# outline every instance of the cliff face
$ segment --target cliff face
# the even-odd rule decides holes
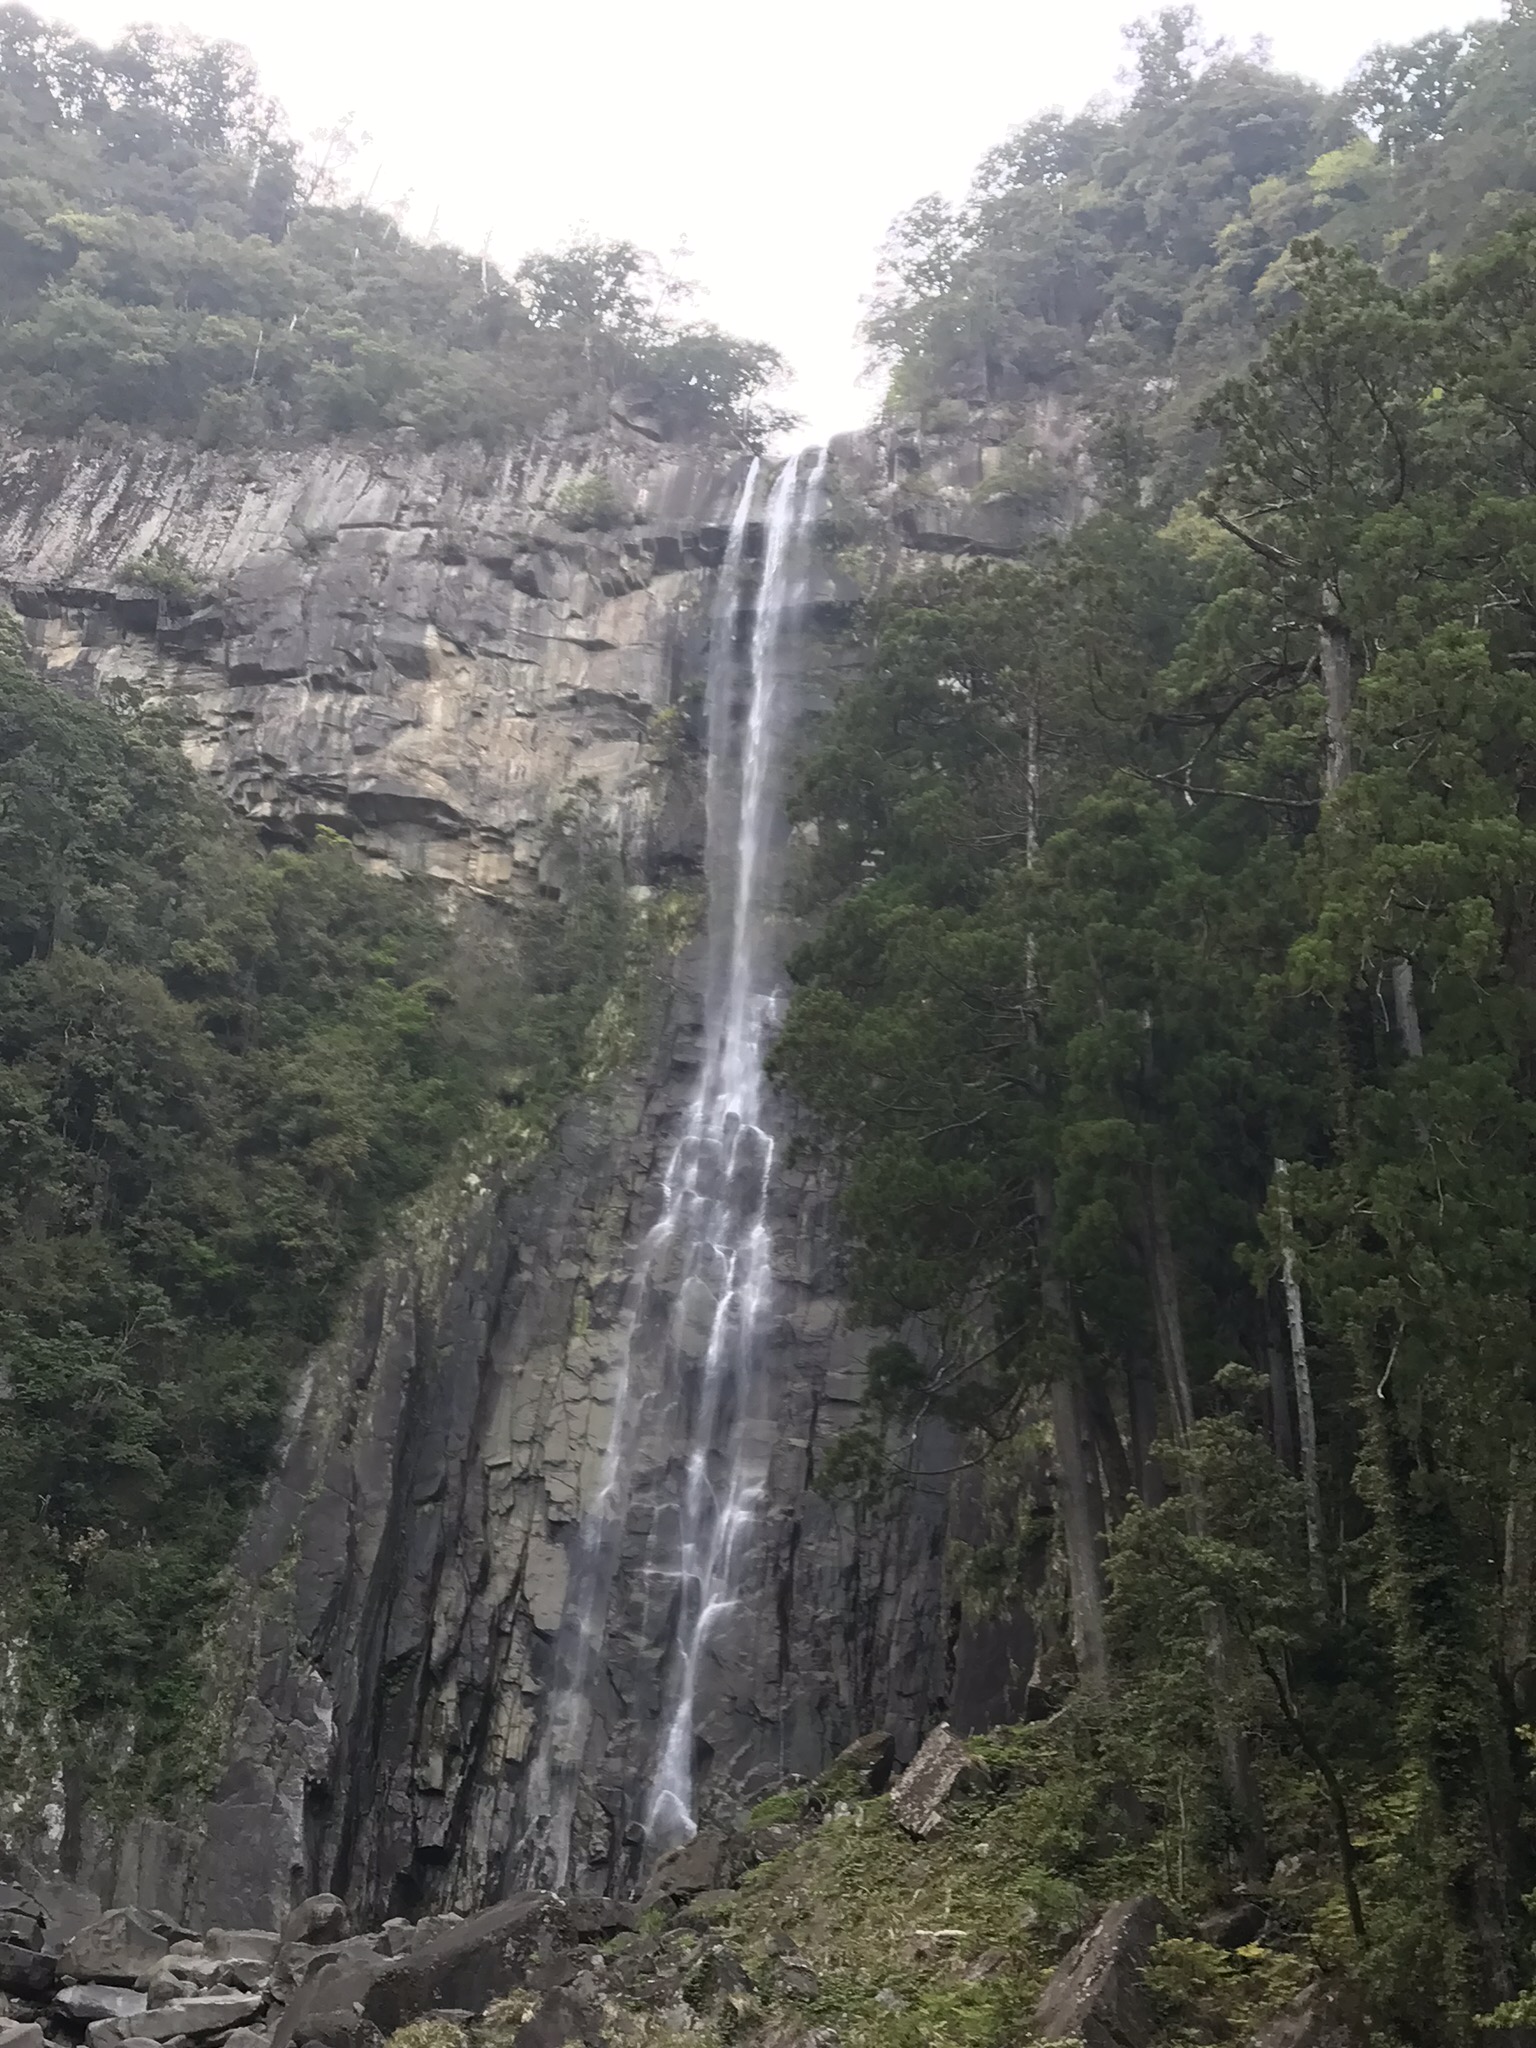
[[[681,851],[643,747],[649,721],[689,676],[700,605],[744,464],[660,454],[637,435],[599,444],[600,472],[555,444],[502,460],[462,449],[432,456],[324,449],[204,456],[162,446],[0,450],[0,578],[28,617],[49,670],[67,687],[126,687],[173,699],[189,723],[188,749],[238,807],[279,838],[326,825],[346,833],[370,859],[490,896],[538,886],[550,820],[582,780],[599,790],[605,819],[637,878]],[[576,532],[558,514],[595,473],[609,481],[613,532]],[[135,563],[169,557],[185,567],[193,601],[170,603],[135,580]]]
[[[422,1202],[372,1268],[297,1392],[284,1453],[237,1562],[228,1628],[217,1657],[221,1709],[210,1803],[201,1813],[95,1832],[84,1872],[113,1902],[151,1902],[202,1923],[272,1924],[296,1894],[336,1888],[370,1914],[476,1906],[517,1879],[526,1774],[564,1603],[573,1535],[592,1496],[612,1418],[613,1365],[629,1334],[634,1249],[651,1225],[700,1052],[701,945],[670,960],[634,1053],[570,1115],[541,1159],[492,1158]],[[666,451],[624,427],[577,452],[554,444],[514,459],[321,450],[238,458],[153,449],[6,450],[0,464],[0,574],[61,686],[87,693],[130,686],[181,708],[193,758],[274,839],[338,828],[373,862],[438,879],[450,904],[561,889],[558,815],[577,795],[594,805],[642,896],[699,867],[703,835],[697,775],[654,725],[695,723],[711,590],[745,463]],[[761,1363],[773,1433],[767,1485],[741,1561],[739,1610],[701,1675],[696,1729],[701,1812],[728,1811],[794,1773],[812,1774],[855,1732],[886,1724],[907,1753],[947,1695],[943,1482],[916,1480],[895,1512],[866,1520],[813,1490],[824,1445],[856,1418],[863,1344],[842,1311],[827,1186],[791,1165],[773,1185],[775,1311]],[[685,1391],[654,1379],[643,1340],[634,1365],[648,1413],[595,1696],[594,1765],[579,1802],[574,1886],[624,1891],[640,1869],[638,1758],[654,1734],[670,1614],[641,1567],[650,1519],[666,1508],[670,1422]],[[895,546],[883,505],[903,458],[868,439],[840,450],[833,488]],[[622,522],[601,534],[569,524],[595,474]],[[934,494],[921,545],[976,546],[962,516],[945,525]],[[144,556],[188,572],[174,602],[142,587]],[[827,678],[811,674],[802,701],[809,718]]]

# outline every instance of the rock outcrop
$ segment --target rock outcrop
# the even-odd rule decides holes
[[[1042,1993],[1033,2016],[1032,2033],[1041,2042],[1076,2041],[1086,2048],[1145,2048],[1156,2028],[1156,2014],[1143,1972],[1155,1946],[1169,1929],[1173,1918],[1159,1899],[1147,1895],[1112,1905],[1058,1967]]]
[[[684,691],[696,660],[701,606],[745,463],[603,444],[576,459],[558,443],[496,460],[464,447],[434,455],[325,447],[234,456],[111,443],[100,446],[0,446],[0,582],[26,617],[47,670],[69,689],[135,691],[169,703],[187,720],[188,749],[235,805],[276,838],[303,838],[321,824],[344,833],[373,861],[494,896],[560,885],[543,867],[552,821],[579,782],[593,788],[634,878],[696,856],[665,813],[666,782],[645,752],[650,720]],[[609,534],[575,532],[560,519],[562,493],[597,462],[616,480],[629,522]]]

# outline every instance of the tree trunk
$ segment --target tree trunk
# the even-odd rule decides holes
[[[1282,1237],[1282,1285],[1286,1306],[1295,1389],[1309,1569],[1313,1593],[1320,1613],[1326,1609],[1327,1586],[1323,1547],[1323,1514],[1314,1405],[1307,1349],[1301,1292],[1296,1268],[1287,1161],[1275,1160],[1275,1182]]]
[[[1166,1186],[1161,1167],[1155,1164],[1147,1169],[1145,1182],[1143,1244],[1158,1353],[1176,1441],[1182,1446],[1188,1442],[1194,1423],[1193,1402],[1183,1335]]]
[[[1392,964],[1392,984],[1395,1016],[1398,1033],[1405,1055],[1412,1061],[1423,1057],[1423,1044],[1416,1003],[1412,964],[1405,958],[1398,958]]]
[[[1265,1301],[1265,1349],[1270,1387],[1271,1435],[1277,1461],[1293,1476],[1299,1473],[1296,1426],[1292,1401],[1292,1378],[1288,1368],[1285,1344],[1277,1330],[1271,1304]]]
[[[1061,1495],[1061,1512],[1069,1579],[1073,1650],[1081,1681],[1087,1686],[1102,1689],[1108,1681],[1108,1658],[1104,1616],[1103,1556],[1103,1503],[1097,1482],[1096,1457],[1082,1390],[1074,1377],[1062,1376],[1052,1384],[1052,1420]]]
[[[1505,1521],[1502,1585],[1502,1655],[1505,1674],[1521,1718],[1528,1718],[1536,1701],[1536,1690],[1531,1683],[1533,1600],[1536,1595],[1536,1500],[1533,1496],[1533,1463],[1528,1446],[1518,1443],[1511,1446],[1509,1492]]]
[[[1348,780],[1352,766],[1349,726],[1353,702],[1353,654],[1350,631],[1343,620],[1337,596],[1328,591],[1324,598],[1324,617],[1320,628],[1319,657],[1324,691],[1327,741],[1324,780],[1325,794],[1334,794]]]
[[[1161,1365],[1177,1441],[1187,1448],[1193,1433],[1194,1414],[1172,1240],[1167,1189],[1160,1165],[1149,1166],[1144,1180],[1143,1247]],[[1203,1623],[1216,1734],[1228,1796],[1240,1832],[1246,1873],[1257,1878],[1267,1869],[1262,1808],[1246,1735],[1231,1716],[1231,1635],[1225,1618],[1213,1604],[1204,1611]],[[1193,1533],[1202,1538],[1209,1532],[1205,1504],[1198,1476],[1186,1466],[1183,1481]]]
[[[1148,1508],[1158,1507],[1168,1496],[1167,1477],[1152,1448],[1158,1437],[1158,1411],[1156,1377],[1151,1361],[1139,1353],[1131,1359],[1127,1368],[1128,1402],[1135,1482],[1142,1500]]]
[[[1095,1376],[1084,1392],[1096,1446],[1109,1522],[1112,1527],[1123,1518],[1133,1486],[1132,1472],[1111,1399],[1101,1377]]]
[[[1104,1622],[1104,1578],[1105,1520],[1091,1423],[1081,1386],[1074,1373],[1062,1373],[1052,1385],[1052,1423],[1061,1493],[1061,1511],[1069,1578],[1074,1655],[1084,1683],[1101,1688],[1108,1680],[1107,1641]],[[1067,1285],[1053,1267],[1049,1237],[1055,1195],[1049,1175],[1038,1174],[1034,1188],[1042,1300],[1064,1343],[1076,1354],[1074,1321]]]

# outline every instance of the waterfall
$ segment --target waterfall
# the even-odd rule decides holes
[[[714,1632],[738,1601],[742,1537],[751,1525],[764,1482],[763,1430],[753,1428],[754,1369],[772,1300],[772,1246],[766,1212],[775,1155],[764,1106],[764,1062],[781,994],[782,960],[773,917],[780,880],[783,739],[792,710],[790,629],[808,594],[811,528],[822,495],[827,453],[817,449],[787,460],[768,491],[750,637],[739,644],[754,575],[748,545],[761,468],[753,461],[732,519],[712,613],[707,672],[707,912],[704,1059],[662,1182],[660,1217],[639,1248],[632,1277],[629,1329],[613,1384],[609,1434],[594,1496],[578,1531],[544,1714],[523,1803],[527,1832],[516,1862],[524,1880],[564,1888],[592,1723],[592,1698],[607,1635],[646,1401],[664,1384],[676,1386],[682,1439],[667,1446],[670,1482],[639,1567],[649,1581],[672,1589],[659,1718],[643,1805],[647,1855],[692,1837],[694,1822],[695,1715],[701,1672]],[[664,1331],[659,1371],[637,1371],[658,1314]]]

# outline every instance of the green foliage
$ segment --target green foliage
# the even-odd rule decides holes
[[[559,491],[552,502],[553,514],[564,524],[576,531],[596,530],[607,531],[623,523],[627,516],[624,504],[610,479],[601,473],[571,481]]]
[[[962,399],[990,437],[1042,393],[1066,393],[1098,423],[1139,446],[1134,478],[1171,503],[1197,478],[1209,445],[1193,420],[1200,398],[1254,355],[1266,333],[1295,308],[1287,252],[1293,238],[1314,233],[1380,261],[1396,284],[1421,281],[1435,264],[1476,246],[1536,195],[1536,160],[1527,113],[1536,83],[1536,19],[1515,3],[1504,18],[1372,52],[1338,96],[1274,71],[1261,57],[1202,43],[1194,9],[1170,6],[1129,30],[1135,86],[1120,110],[1037,116],[984,158],[967,201],[954,208],[935,195],[921,200],[892,227],[866,336],[891,371],[891,403],[922,412],[931,428]]]
[[[1146,1981],[1159,2012],[1161,2038],[1171,2043],[1209,2041],[1249,2036],[1303,1987],[1308,1975],[1307,1964],[1297,1956],[1273,1952],[1253,1943],[1231,1953],[1195,1939],[1174,1937],[1157,1944],[1146,1972]]]
[[[802,1817],[805,1807],[805,1792],[792,1791],[772,1795],[756,1804],[747,1815],[747,1827],[752,1828],[797,1822]]]
[[[140,27],[104,50],[14,4],[0,9],[0,383],[6,420],[27,430],[56,436],[104,423],[195,438],[203,446],[245,445],[278,432],[315,437],[412,429],[430,444],[474,436],[493,446],[538,430],[558,411],[575,427],[601,425],[609,392],[626,381],[650,379],[668,401],[679,431],[757,439],[781,418],[761,397],[783,368],[772,351],[675,318],[647,259],[631,243],[585,241],[527,259],[511,279],[463,251],[411,241],[391,216],[344,197],[335,173],[346,147],[304,162],[239,50]]]
[[[158,542],[124,565],[121,574],[123,582],[151,592],[173,604],[185,607],[190,606],[198,596],[200,585],[190,567],[172,546]]]
[[[879,1465],[885,1424],[939,1417],[970,1435],[990,1522],[966,1559],[967,1598],[996,1621],[1033,1606],[1036,1695],[1071,1715],[1080,1747],[1058,1759],[1063,1802],[1117,1786],[1139,1814],[1118,1871],[1193,1909],[1289,1860],[1301,1874],[1270,1897],[1309,1959],[1351,1981],[1386,2040],[1450,2043],[1532,1976],[1533,1791],[1526,1728],[1536,1676],[1536,1385],[1532,1379],[1536,902],[1530,673],[1536,662],[1536,220],[1526,219],[1413,290],[1313,235],[1287,252],[1291,315],[1248,375],[1217,388],[1199,413],[1217,458],[1200,498],[1168,519],[1131,498],[1022,561],[927,570],[885,597],[864,623],[863,666],[828,720],[800,791],[806,905],[818,914],[776,1059],[841,1161],[855,1305],[894,1335],[870,1355],[874,1414],[849,1451],[850,1477]],[[1162,1956],[1168,2027],[1187,2039],[1244,2030],[1284,1978],[1181,1942]],[[1133,112],[1190,100],[1186,45],[1154,34]],[[1529,25],[1522,17],[1468,43],[1510,53]],[[1076,144],[1056,131],[1034,138],[1053,177]],[[1289,1323],[1303,1326],[1314,1455]],[[1065,1831],[1049,1867],[1074,1869]]]
[[[326,1331],[338,1291],[405,1194],[423,1185],[492,1094],[556,1102],[580,1082],[589,1024],[622,974],[629,942],[623,892],[579,813],[568,819],[570,891],[522,934],[513,960],[464,956],[424,895],[366,875],[343,840],[324,833],[312,852],[260,855],[153,722],[72,701],[28,673],[14,620],[5,614],[0,666],[0,1526],[8,1563],[0,1596],[7,1645],[0,1776],[13,1798],[62,1770],[70,1801],[152,1798],[173,1788],[194,1743],[199,1638],[218,1601],[221,1570],[270,1459],[294,1362]]]

